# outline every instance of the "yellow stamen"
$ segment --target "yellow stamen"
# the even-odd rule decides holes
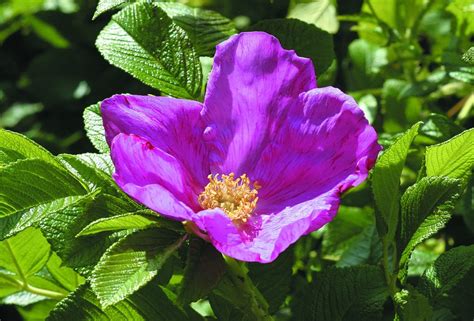
[[[210,183],[205,188],[203,192],[199,195],[198,200],[201,206],[205,209],[221,208],[233,221],[245,223],[254,211],[258,200],[257,194],[260,187],[256,182],[251,185],[250,179],[244,174],[235,179],[234,173],[230,173],[229,175],[221,175],[217,174],[208,176]]]

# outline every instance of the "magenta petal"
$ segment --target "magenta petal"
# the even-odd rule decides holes
[[[205,137],[208,141],[210,152],[211,170],[216,173],[225,173],[234,172],[239,175],[249,170],[258,159],[262,150],[270,141],[275,131],[282,123],[289,108],[301,93],[316,87],[316,83],[313,65],[310,59],[298,57],[293,50],[284,50],[276,38],[266,33],[260,32],[247,32],[233,36],[228,40],[217,46],[213,67],[208,83],[203,112],[203,119],[207,125]]]
[[[262,187],[259,193],[259,204],[258,211],[264,213],[274,213],[279,212],[285,208],[314,198],[336,188],[341,193],[351,187],[358,185],[367,177],[368,171],[373,165],[380,149],[375,130],[369,125],[362,112],[353,99],[336,88],[327,87],[315,89],[300,95],[298,104],[291,110],[283,127],[279,129],[273,140],[262,153],[261,157],[258,161],[253,172],[248,173],[252,179],[258,181]]]
[[[189,185],[190,180],[177,159],[160,149],[155,147],[149,142],[135,135],[118,134],[113,140],[111,147],[111,156],[116,169],[113,177],[122,190],[139,202],[167,217],[180,220],[188,220],[194,212],[198,211],[197,196]]]
[[[143,138],[154,146],[176,158],[191,179],[192,190],[197,193],[207,182],[207,176],[209,172],[208,153],[202,138],[202,134],[205,128],[200,116],[202,104],[198,102],[166,97],[127,95],[116,95],[101,102],[101,109],[107,140],[110,146],[115,136],[121,133],[128,134],[133,134]]]
[[[276,259],[278,255],[310,230],[315,230],[332,220],[337,211],[339,204],[339,191],[330,191],[316,198],[283,210],[282,212],[271,215],[260,215],[254,218],[246,229],[240,229],[219,209],[203,211],[193,218],[198,226],[207,233],[213,245],[221,252],[238,260],[254,262],[268,263]]]

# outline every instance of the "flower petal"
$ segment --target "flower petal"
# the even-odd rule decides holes
[[[101,102],[101,109],[107,140],[110,146],[115,136],[121,133],[138,135],[156,147],[176,158],[188,175],[192,182],[191,186],[195,192],[207,183],[207,176],[209,172],[208,154],[207,149],[202,139],[202,134],[205,128],[200,116],[202,106],[199,102],[165,97],[129,95],[116,95]]]
[[[276,38],[264,32],[247,32],[233,36],[228,40],[217,46],[215,57],[207,88],[203,112],[203,118],[207,126],[205,136],[209,144],[211,163],[211,170],[215,173],[226,173],[233,172],[239,175],[243,173],[258,159],[261,152],[271,139],[274,132],[284,122],[285,114],[300,93],[316,87],[316,83],[313,65],[310,59],[298,57],[293,50],[284,50]]]
[[[259,202],[257,211],[263,213],[278,213],[286,207],[310,200],[330,190],[336,189],[341,193],[351,187],[358,185],[367,177],[368,171],[374,164],[378,153],[381,149],[377,142],[377,134],[364,117],[363,112],[351,97],[332,87],[325,87],[312,90],[300,95],[298,104],[291,110],[283,127],[279,129],[274,139],[262,153],[261,157],[255,164],[255,169],[247,174],[251,179],[258,182],[262,187],[259,191]]]
[[[271,215],[263,215],[255,216],[247,228],[239,228],[219,209],[203,211],[193,218],[198,226],[207,233],[213,245],[224,254],[243,261],[268,263],[276,259],[278,255],[310,230],[318,229],[333,219],[339,205],[339,194],[338,190],[332,190],[314,199],[285,209],[279,213]]]
[[[174,219],[183,220],[189,219],[194,212],[199,210],[196,194],[192,192],[186,172],[176,158],[155,147],[149,142],[138,136],[119,133],[113,140],[111,147],[111,156],[116,169],[113,177],[122,190],[139,202],[167,217]]]

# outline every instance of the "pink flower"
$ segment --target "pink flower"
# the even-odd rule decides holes
[[[116,170],[113,177],[119,186],[134,199],[170,219],[194,222],[218,250],[231,257],[245,261],[271,262],[283,251],[300,237],[318,229],[333,219],[338,209],[341,193],[365,180],[380,150],[376,133],[364,117],[363,112],[351,97],[332,87],[317,88],[313,65],[309,59],[299,57],[291,50],[284,50],[276,38],[262,31],[237,34],[218,46],[209,80],[204,103],[166,97],[123,95],[116,95],[102,102],[101,107],[107,140],[111,148],[111,154]]]

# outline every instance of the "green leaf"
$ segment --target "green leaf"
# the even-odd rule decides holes
[[[401,254],[399,265],[399,277],[403,282],[406,276],[408,261],[412,252],[418,244],[432,235],[442,228],[450,218],[456,202],[462,191],[461,181],[453,178],[431,176],[433,177],[425,177],[415,184],[409,187],[401,198],[401,211],[400,234],[397,244],[398,249]]]
[[[159,227],[163,225],[160,221],[161,220],[157,215],[147,209],[146,210],[128,213],[110,217],[102,218],[93,222],[92,222],[77,234],[77,237],[82,236],[95,234],[107,231],[114,231],[128,229],[146,229],[152,227]]]
[[[49,163],[60,166],[60,164],[50,152],[31,140],[20,134],[9,131],[8,130],[0,129],[0,170],[3,165],[23,159],[32,158],[37,158]]]
[[[92,288],[97,295],[103,307],[112,305],[122,300],[149,282],[156,275],[170,255],[181,245],[184,239],[182,235],[170,230],[158,228],[139,231],[130,235],[113,245],[103,256],[95,268],[92,274],[91,283]]]
[[[292,1],[292,3],[296,3],[289,11],[288,18],[295,18],[314,25],[319,28],[333,34],[337,32],[339,28],[339,22],[336,15],[337,14],[335,5],[335,1],[329,0],[315,0],[311,1]]]
[[[364,229],[353,241],[349,248],[344,252],[340,259],[336,264],[337,267],[356,266],[354,265],[371,264],[376,265],[381,259],[383,254],[382,243],[376,229],[375,223]]]
[[[76,235],[86,226],[90,223],[100,218],[110,216],[122,214],[136,210],[136,206],[126,201],[107,194],[102,194],[92,193],[67,207],[44,217],[38,224],[54,250],[63,260],[64,264],[73,268],[85,277],[89,276],[95,266],[105,251],[114,243],[128,233],[121,232],[90,236],[86,238],[76,238]]]
[[[397,304],[397,313],[395,321],[410,321],[414,320],[421,321],[432,321],[433,309],[425,296],[420,293],[414,288],[410,286],[408,290],[404,289],[399,292],[395,294],[395,301]]]
[[[276,312],[285,300],[289,292],[292,279],[292,270],[294,259],[293,248],[285,250],[274,262],[267,264],[252,263],[248,264],[250,278],[257,288],[261,293],[268,303],[269,307],[269,313],[272,314]]]
[[[0,217],[8,216],[38,206],[46,204],[58,199],[70,196],[85,195],[86,191],[82,185],[69,173],[57,166],[51,163],[41,159],[23,159],[2,168],[0,168]]]
[[[99,152],[104,153],[108,153],[110,150],[105,138],[105,131],[100,110],[100,103],[97,103],[90,106],[86,107],[83,113],[84,124],[87,136],[93,145]]]
[[[59,48],[67,48],[70,44],[68,40],[62,36],[60,32],[52,25],[36,17],[36,16],[31,15],[26,17],[25,16],[25,20],[36,34],[41,38],[46,41],[53,46]]]
[[[39,271],[48,261],[50,253],[50,246],[38,229],[30,228],[10,238],[0,242],[0,266],[14,273],[23,280]]]
[[[324,259],[336,261],[340,259],[344,252],[352,246],[359,238],[362,232],[373,223],[373,212],[369,209],[364,209],[355,207],[341,206],[336,217],[327,226],[322,243],[322,255]]]
[[[23,307],[17,307],[17,310],[20,314],[24,321],[41,321],[45,320],[48,316],[50,312],[55,306],[58,302],[54,300],[45,300],[40,302],[30,305]]]
[[[184,31],[171,20],[162,9],[150,3],[141,2],[128,6],[112,17],[112,21],[102,30],[97,39],[96,45],[103,56],[112,64],[122,69],[150,86],[160,90],[164,94],[185,98],[194,98],[199,97],[200,93],[202,76],[200,63],[195,49]]]
[[[47,319],[47,321],[61,321],[65,320],[76,321],[127,321],[131,320],[138,321],[145,321],[149,320],[158,321],[178,321],[189,320],[184,312],[177,307],[167,293],[154,280],[126,299],[116,304],[103,309],[101,308],[100,304],[93,291],[89,289],[86,285],[81,286],[78,290],[70,295],[56,306]]]
[[[180,3],[158,3],[157,5],[180,27],[185,30],[189,38],[194,45],[199,56],[214,56],[215,46],[225,40],[237,32],[233,22],[225,17],[216,12],[208,10],[204,10],[199,8],[192,8]]]
[[[400,177],[411,143],[418,133],[418,129],[421,123],[417,123],[396,140],[379,158],[374,167],[372,175],[372,186],[376,207],[377,228],[380,235],[385,236],[390,240],[394,237],[398,225],[400,185]]]
[[[381,320],[383,307],[388,295],[383,272],[379,267],[373,266],[357,266],[359,267],[337,268],[329,268],[317,275],[302,293],[295,295],[293,311],[294,311],[293,320],[301,320],[310,321],[315,320],[348,321],[355,320],[375,321]]]
[[[439,257],[435,262],[424,274],[421,279],[417,288],[420,292],[427,296],[434,306],[439,303],[446,296],[451,294],[451,290],[455,288],[468,274],[472,273],[474,266],[474,245],[468,246],[461,246],[454,248],[439,256]]]
[[[334,53],[332,36],[326,32],[310,24],[294,19],[274,19],[261,21],[252,26],[252,30],[264,31],[273,35],[278,38],[284,48],[295,50],[298,56],[310,58],[314,65],[317,75],[320,75],[328,69],[335,56]]]
[[[178,301],[181,305],[185,305],[203,298],[207,296],[218,283],[225,272],[226,266],[221,254],[210,244],[201,239],[196,237],[192,237],[188,251],[186,266],[183,279],[178,297]]]
[[[62,286],[66,289],[70,291],[74,291],[80,284],[84,283],[85,279],[75,272],[75,271],[68,267],[63,265],[61,259],[53,252],[46,265],[49,272],[56,281]]]
[[[428,176],[449,176],[449,177],[465,179],[470,175],[474,165],[474,129],[470,129],[465,131],[449,140],[439,144],[427,147],[426,154],[426,172]]]
[[[104,192],[109,194],[126,198],[125,194],[118,187],[115,182],[111,177],[109,173],[111,167],[113,168],[110,158],[110,156],[101,154],[87,154],[73,155],[62,154],[59,157],[65,167],[81,181],[88,186],[89,191],[94,191],[100,189]]]
[[[120,8],[125,5],[135,2],[135,0],[99,0],[95,11],[92,19],[94,20],[95,19],[102,14],[106,12],[111,10]]]

